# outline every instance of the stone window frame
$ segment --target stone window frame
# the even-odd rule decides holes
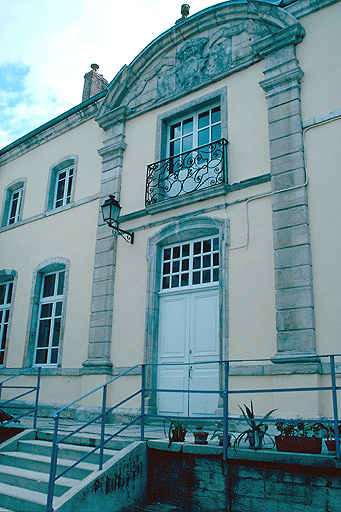
[[[32,283],[28,324],[25,347],[23,366],[27,368],[41,366],[44,368],[60,368],[62,365],[62,361],[64,338],[66,315],[68,291],[69,282],[70,260],[67,258],[57,257],[48,259],[41,263],[34,269]],[[58,358],[57,364],[34,365],[34,355],[36,340],[36,336],[38,325],[39,307],[40,303],[41,289],[44,275],[58,270],[64,270],[65,274],[63,296],[63,307],[61,321]]]
[[[58,160],[50,167],[49,172],[45,205],[45,211],[56,210],[60,210],[71,206],[74,202],[75,190],[77,173],[78,165],[78,154],[70,154],[66,155]],[[59,207],[55,207],[55,196],[57,181],[57,177],[60,172],[69,168],[73,166],[73,175],[72,188],[70,202]]]
[[[18,271],[11,269],[0,269],[0,283],[11,282],[13,283],[12,296],[11,300],[7,331],[6,340],[4,360],[2,365],[0,365],[2,368],[6,366],[6,363],[9,347],[10,331],[11,329],[13,312],[14,306],[16,289],[18,276]]]
[[[156,390],[157,382],[158,340],[159,314],[159,296],[161,281],[162,250],[164,246],[213,235],[219,237],[220,266],[219,287],[219,325],[220,359],[224,360],[228,358],[228,249],[230,242],[230,226],[229,219],[223,219],[214,217],[202,216],[195,217],[187,215],[164,227],[148,239],[147,246],[147,278],[146,301],[146,323],[145,332],[144,359],[146,366],[146,385],[148,389]],[[151,413],[156,412],[156,393],[152,391],[147,400],[148,406]],[[223,377],[222,372],[219,377],[220,381],[220,388],[223,389]]]
[[[23,212],[23,208],[25,197],[27,178],[25,177],[20,177],[11,182],[4,190],[4,197],[1,218],[1,227],[8,227],[16,225],[21,221]],[[8,224],[8,219],[10,206],[13,193],[22,188],[22,195],[18,219],[17,221],[11,224]]]

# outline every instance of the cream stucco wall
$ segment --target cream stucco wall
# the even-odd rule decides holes
[[[341,43],[340,23],[341,15],[341,2],[336,3],[300,19],[300,22],[307,31],[302,43],[298,45],[296,50],[299,64],[304,72],[304,76],[302,80],[302,114],[303,120],[308,119],[317,115],[329,112],[341,106],[340,84],[341,80],[340,51]]]
[[[340,145],[341,133],[341,119],[339,119],[310,129],[305,133],[306,163],[309,180],[309,207],[312,250],[314,291],[317,349],[318,353],[339,353],[341,334],[341,280],[340,265],[341,243],[339,220],[341,216],[341,206],[338,193],[341,189],[341,149]]]

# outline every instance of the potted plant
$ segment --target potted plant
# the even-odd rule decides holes
[[[281,433],[275,437],[277,451],[306,453],[317,454],[321,453],[322,447],[322,439],[319,435],[324,426],[319,423],[314,424],[301,422],[289,421],[282,421],[276,423],[277,430]]]
[[[215,431],[213,433],[210,439],[211,440],[213,440],[217,438],[219,443],[219,446],[223,446],[223,423],[220,421],[221,422],[217,422]],[[227,436],[227,446],[231,446],[231,438],[232,434],[228,433]]]
[[[198,426],[193,432],[194,437],[195,441],[195,444],[199,444],[203,445],[204,444],[208,444],[208,438],[209,432],[202,430],[202,426]]]
[[[172,442],[184,442],[186,433],[187,433],[187,430],[184,424],[179,420],[169,420],[170,422],[168,430],[169,447],[171,446]]]
[[[239,407],[246,422],[247,422],[248,428],[237,436],[234,443],[234,448],[239,447],[241,441],[244,440],[244,442],[249,441],[249,447],[253,449],[262,449],[264,442],[264,438],[266,435],[272,440],[271,436],[267,433],[268,425],[264,423],[269,416],[277,409],[274,409],[268,412],[264,417],[257,421],[254,413],[253,404],[251,400],[250,408],[244,404],[245,412],[240,405]]]
[[[325,441],[328,451],[335,452],[336,450],[335,433],[335,429],[330,425],[320,425],[326,430],[327,434],[327,438]],[[340,423],[338,427],[339,439],[341,436],[341,424]]]

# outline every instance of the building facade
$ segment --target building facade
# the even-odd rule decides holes
[[[98,75],[96,66],[87,74],[82,103],[0,151],[0,189],[2,194],[0,275],[1,321],[0,376],[4,378],[22,369],[28,370],[23,382],[33,381],[38,366],[42,368],[42,401],[52,408],[74,399],[138,363],[146,362],[149,410],[189,416],[215,414],[221,405],[221,395],[156,393],[156,388],[213,390],[223,388],[221,360],[236,360],[231,372],[231,385],[248,389],[281,385],[318,385],[330,380],[329,370],[317,354],[338,353],[341,330],[341,313],[339,256],[341,245],[337,224],[341,209],[337,194],[340,182],[341,69],[338,65],[340,2],[300,0],[277,5],[260,2],[224,2],[183,19],[149,44],[128,66],[123,67],[108,86],[102,76],[98,89],[88,82]],[[281,395],[281,416],[330,416],[330,404],[316,393],[305,402]],[[102,218],[100,207],[111,193],[121,203],[120,228],[134,233],[134,245],[114,236]],[[141,378],[138,370],[121,379],[108,398],[113,405],[135,389]],[[276,393],[259,398],[260,409],[278,408]],[[238,413],[237,400],[231,402],[231,413]],[[100,405],[93,399],[87,406]]]

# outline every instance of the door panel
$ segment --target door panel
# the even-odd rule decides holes
[[[159,323],[159,347],[158,388],[168,389],[201,390],[199,389],[219,390],[219,365],[215,362],[219,360],[218,297],[218,289],[209,289],[164,295],[160,297]],[[165,393],[159,392],[157,402],[159,414],[200,415],[214,415],[218,402],[218,394],[209,394]],[[197,364],[206,361],[212,361],[212,364]],[[177,365],[168,366],[167,363],[177,363]]]

